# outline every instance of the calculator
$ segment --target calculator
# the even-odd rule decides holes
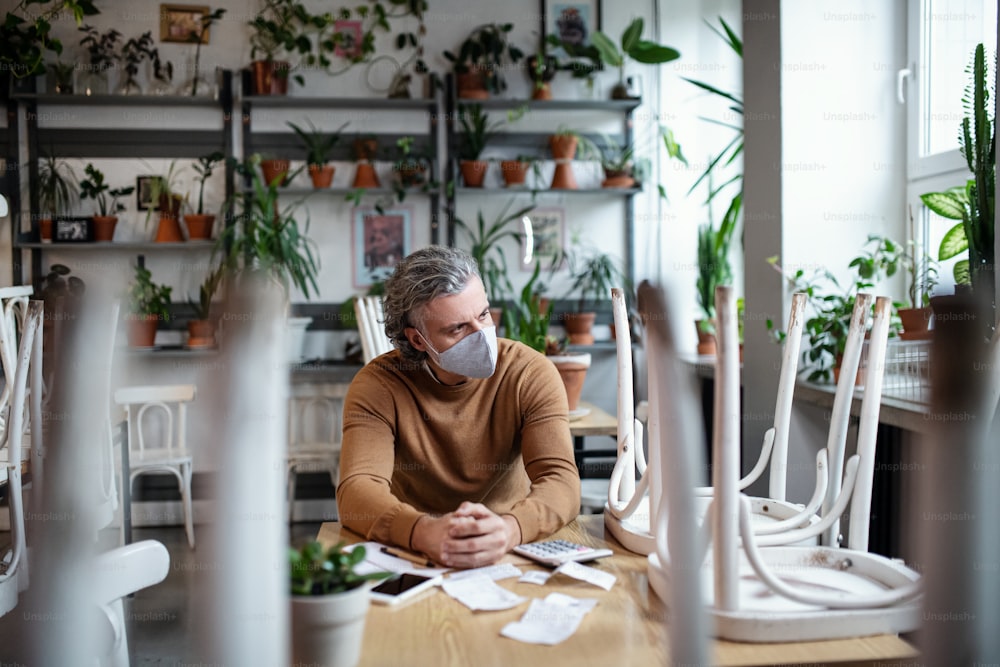
[[[550,540],[518,545],[514,548],[512,552],[546,565],[557,566],[569,561],[585,562],[612,555],[612,550],[604,548],[598,549],[565,540]]]

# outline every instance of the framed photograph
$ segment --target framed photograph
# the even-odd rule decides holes
[[[56,242],[89,242],[93,240],[92,233],[92,220],[88,217],[62,217],[54,219],[53,224],[53,240]]]
[[[210,13],[210,8],[206,6],[160,4],[160,42],[167,42],[191,43],[196,41],[201,28],[201,19]],[[206,29],[202,35],[201,44],[208,44],[210,29]]]
[[[334,52],[336,56],[349,59],[360,56],[362,52],[362,26],[361,21],[355,20],[336,20],[334,24],[335,35],[339,35],[339,40],[336,44]]]
[[[533,271],[536,262],[540,262],[542,270],[558,270],[565,261],[565,210],[560,207],[539,207],[526,214],[530,221],[530,227],[526,229],[522,239],[522,247],[520,255],[520,268],[525,271]]]
[[[352,216],[352,263],[353,285],[358,288],[368,287],[376,282],[385,280],[394,270],[397,263],[411,251],[411,232],[412,210],[406,207],[383,208],[382,213],[373,208],[354,208]]]
[[[153,201],[153,183],[162,178],[159,176],[137,176],[135,189],[137,201],[137,210],[158,210],[158,202]]]
[[[579,1],[559,0],[541,0],[542,31],[544,35],[555,35],[565,42],[583,47],[591,44],[591,33],[601,29],[601,13],[600,0],[583,0]],[[552,48],[552,54],[559,58],[566,57],[563,48]]]

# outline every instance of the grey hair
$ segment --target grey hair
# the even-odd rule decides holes
[[[422,325],[422,311],[424,306],[438,297],[458,294],[464,291],[472,278],[481,278],[478,266],[473,258],[463,250],[447,246],[431,245],[413,252],[398,263],[393,274],[385,281],[385,294],[383,298],[384,329],[387,336],[406,359],[419,362],[426,358],[427,354],[412,347],[404,333],[406,327]]]

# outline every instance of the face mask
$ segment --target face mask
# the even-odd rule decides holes
[[[442,353],[437,352],[431,345],[427,337],[421,333],[428,347],[428,353],[434,362],[444,370],[455,374],[473,378],[488,378],[494,373],[497,359],[497,345],[496,330],[494,326],[490,326],[469,335]]]

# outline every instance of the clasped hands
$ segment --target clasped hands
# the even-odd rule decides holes
[[[482,504],[463,502],[455,511],[439,516],[425,515],[418,520],[414,528],[412,539],[412,548],[423,553],[440,565],[455,568],[471,568],[485,566],[495,563],[521,541],[520,527],[514,517],[497,515]]]

